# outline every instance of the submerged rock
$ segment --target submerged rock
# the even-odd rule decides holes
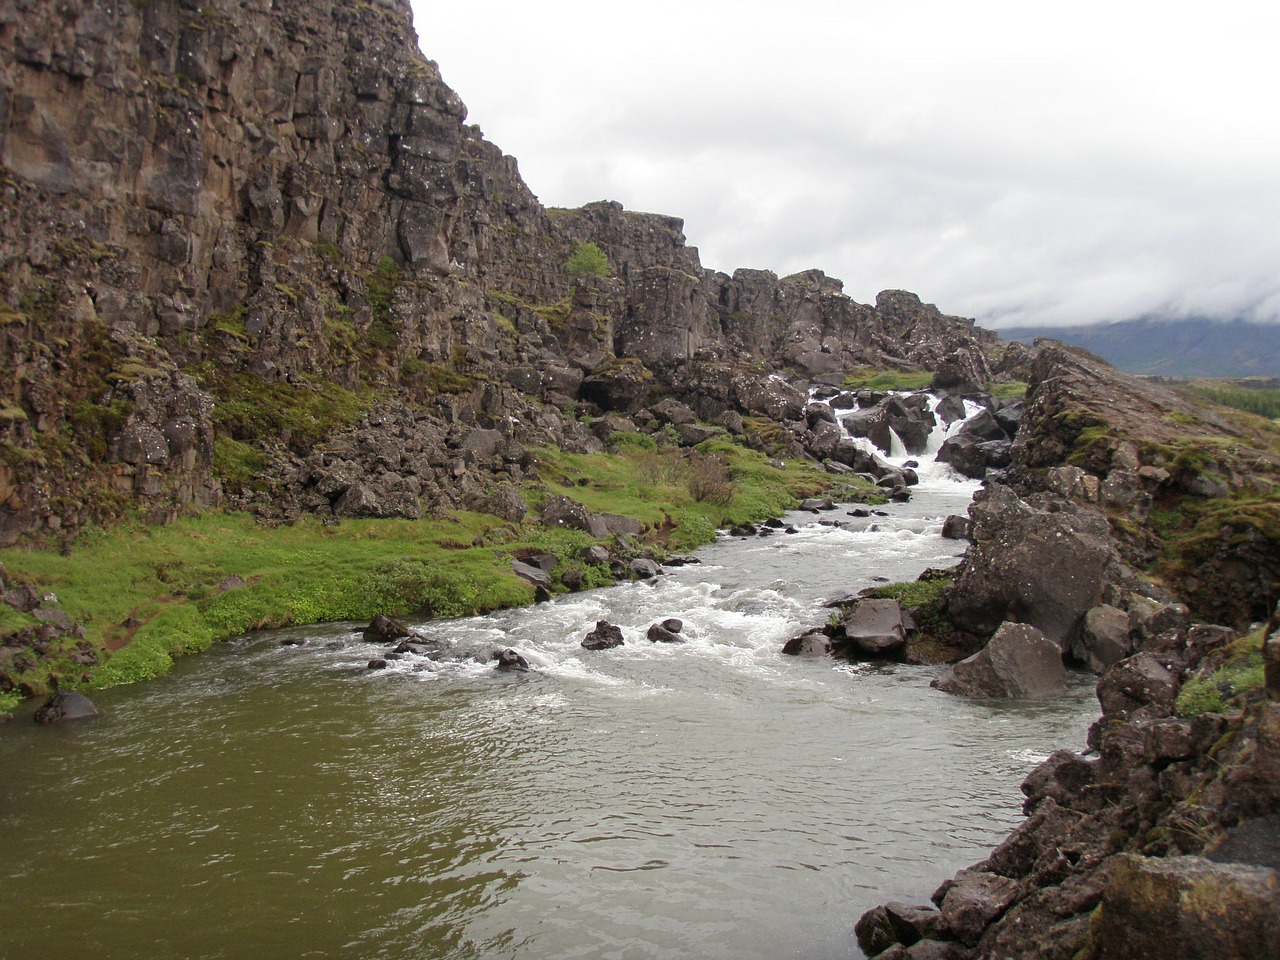
[[[86,695],[77,691],[59,691],[47,699],[34,715],[35,722],[44,725],[93,717],[99,715],[96,707]]]
[[[494,651],[492,658],[497,661],[497,669],[501,671],[508,671],[525,672],[530,669],[528,661],[522,655],[512,648]]]
[[[683,625],[679,619],[669,618],[660,623],[654,623],[649,627],[646,635],[648,640],[652,642],[669,643],[684,643],[688,641],[678,634]]]

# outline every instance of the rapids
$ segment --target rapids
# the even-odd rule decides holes
[[[925,899],[939,880],[980,857],[1020,817],[1018,785],[1036,762],[1058,747],[1079,748],[1095,710],[1086,676],[1061,700],[1031,704],[969,702],[930,690],[931,667],[857,665],[783,657],[785,639],[826,619],[819,602],[955,561],[963,545],[938,536],[945,515],[963,511],[977,484],[956,480],[944,466],[926,463],[912,500],[863,519],[836,512],[788,515],[798,533],[719,541],[652,583],[629,583],[478,618],[416,625],[462,652],[512,646],[528,657],[531,672],[501,675],[490,662],[438,663],[408,656],[377,672],[363,666],[382,649],[361,641],[357,623],[253,634],[186,661],[160,682],[97,694],[102,718],[49,730],[17,722],[0,737],[0,827],[3,837],[0,956],[23,957],[58,950],[99,957],[659,958],[858,957],[851,926],[864,909],[890,898]],[[578,644],[599,618],[622,626],[625,646],[591,653]],[[648,624],[669,617],[684,620],[685,645],[651,644],[643,636]]]

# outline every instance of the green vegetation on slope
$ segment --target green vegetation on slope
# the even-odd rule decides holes
[[[101,687],[153,678],[168,670],[174,657],[207,648],[212,642],[254,629],[324,621],[366,621],[379,613],[449,618],[532,602],[534,589],[511,572],[510,559],[534,552],[553,552],[567,568],[581,570],[589,587],[607,582],[607,570],[582,563],[583,549],[594,542],[586,533],[546,528],[532,520],[513,525],[487,514],[460,512],[444,520],[347,520],[336,526],[308,517],[291,526],[263,527],[246,515],[212,512],[162,527],[130,524],[82,533],[67,555],[48,551],[9,549],[0,558],[11,578],[57,594],[60,608],[86,628],[86,642],[106,661],[95,668],[55,660],[16,678],[36,692],[60,685]],[[760,454],[724,440],[710,440],[694,452],[621,439],[612,453],[577,455],[546,448],[537,452],[543,483],[525,488],[525,497],[536,506],[550,494],[570,495],[591,510],[632,516],[650,527],[649,539],[678,550],[710,541],[718,527],[777,514],[828,485],[830,477],[811,464],[780,468]],[[30,627],[35,620],[1,605],[0,634],[11,636]],[[699,476],[708,469],[729,486],[716,496],[700,496]]]
[[[879,369],[871,367],[856,368],[847,374],[842,384],[845,389],[902,390],[915,390],[931,387],[934,375],[928,371],[912,371],[896,369]]]
[[[1234,642],[1199,675],[1188,680],[1179,693],[1176,703],[1177,714],[1185,718],[1192,718],[1208,712],[1221,712],[1242,706],[1245,702],[1259,695],[1265,685],[1263,650],[1265,630],[1259,629]]]
[[[1280,389],[1248,388],[1225,383],[1202,383],[1189,384],[1188,389],[1196,395],[1215,403],[1261,416],[1273,420],[1280,419]]]

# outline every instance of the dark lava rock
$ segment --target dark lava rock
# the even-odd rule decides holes
[[[362,634],[364,640],[372,642],[388,642],[410,636],[411,632],[404,624],[384,615],[376,615]]]
[[[831,640],[826,635],[822,628],[816,628],[806,633],[788,640],[784,645],[781,652],[786,655],[810,657],[825,656],[831,652]]]
[[[1058,696],[1067,690],[1067,677],[1058,645],[1028,624],[1004,623],[985,648],[967,659],[944,669],[932,682],[931,686],[948,693],[978,698],[1044,698]]]
[[[863,914],[855,926],[855,933],[860,947],[868,957],[875,957],[897,944],[909,947],[923,939],[930,938],[941,931],[942,925],[941,913],[935,908],[927,905],[910,905],[897,901],[875,907]]]
[[[587,634],[581,643],[582,648],[590,650],[610,649],[625,644],[621,629],[605,620],[598,620],[595,629]]]
[[[686,639],[678,635],[678,630],[671,630],[666,624],[673,623],[680,624],[680,621],[669,619],[660,624],[656,623],[649,627],[646,635],[648,640],[652,642],[669,643],[685,643]]]
[[[631,561],[628,565],[628,570],[631,575],[638,579],[651,579],[656,577],[662,572],[660,565],[651,559],[643,558],[638,558]]]
[[[949,930],[961,941],[971,946],[976,944],[986,927],[1003,913],[1019,896],[1022,888],[1016,880],[981,871],[963,871],[953,880],[946,883],[941,891],[941,910],[942,918]]]
[[[494,651],[492,659],[497,660],[497,669],[504,671],[526,672],[530,669],[528,661],[514,649],[508,648]]]
[[[1276,870],[1243,864],[1224,864],[1189,856],[1150,858],[1121,853],[1110,872],[1110,882],[1105,888],[1093,940],[1098,956],[1113,960],[1149,960],[1153,958],[1253,958],[1276,957],[1277,935],[1280,931],[1280,898],[1276,895],[1278,880]]]
[[[858,601],[843,618],[836,639],[840,652],[849,652],[871,657],[887,657],[896,655],[905,644],[901,607],[898,601],[891,599],[864,599]]]
[[[1150,705],[1167,708],[1172,706],[1178,691],[1178,680],[1153,653],[1144,652],[1115,663],[1099,681],[1096,692],[1105,718],[1112,720],[1124,720],[1140,708]]]
[[[515,574],[530,583],[536,588],[541,588],[549,592],[552,585],[552,579],[549,572],[540,566],[514,559],[511,562],[512,569]]]
[[[388,665],[388,660],[379,658],[370,660],[367,665],[367,670],[374,671],[387,669]]]
[[[44,725],[67,721],[83,719],[97,716],[98,712],[92,701],[82,693],[75,691],[58,691],[46,700],[34,715],[35,722]]]
[[[1005,621],[1025,622],[1037,628],[1066,651],[1088,611],[1097,605],[1117,559],[1106,519],[1096,512],[1055,500],[1034,505],[1022,500],[1009,487],[994,485],[970,507],[970,546],[963,569],[946,596],[946,617],[967,631],[990,635]]]

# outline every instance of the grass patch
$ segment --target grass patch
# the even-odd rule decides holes
[[[1239,387],[1226,385],[1214,386],[1196,384],[1188,387],[1191,392],[1198,396],[1220,405],[1240,410],[1260,416],[1270,420],[1280,419],[1280,390],[1275,389]]]
[[[933,374],[927,371],[911,371],[894,368],[884,369],[865,367],[855,369],[847,374],[842,384],[844,389],[899,390],[915,390],[930,387],[933,381]]]
[[[7,570],[60,595],[62,609],[86,626],[87,638],[101,652],[129,641],[93,674],[92,687],[153,678],[167,671],[174,657],[204,649],[214,641],[258,628],[334,620],[366,620],[379,613],[452,617],[530,602],[533,588],[511,574],[509,558],[490,547],[455,547],[498,525],[497,518],[465,513],[457,522],[352,520],[335,527],[307,520],[290,527],[264,528],[245,515],[211,513],[163,527],[125,525],[80,537],[67,557],[50,552],[9,550],[0,554]],[[248,585],[224,592],[218,585],[231,574],[241,577]],[[129,639],[126,622],[142,624]]]
[[[155,678],[169,669],[175,657],[203,650],[215,641],[253,630],[324,621],[366,621],[379,613],[451,618],[532,602],[533,588],[511,572],[510,560],[522,551],[555,553],[564,568],[580,570],[588,587],[609,582],[607,567],[583,563],[582,552],[593,541],[583,532],[506,524],[491,515],[462,512],[447,520],[348,520],[333,526],[308,517],[293,526],[263,527],[246,515],[212,512],[159,527],[130,524],[86,531],[72,543],[69,553],[13,549],[0,551],[0,560],[15,578],[57,593],[67,614],[85,626],[87,640],[105,661],[88,671],[92,688]],[[621,453],[584,455],[538,450],[542,486],[524,491],[533,504],[553,492],[571,496],[592,511],[635,516],[672,549],[687,549],[712,540],[718,527],[762,519],[793,507],[797,498],[823,491],[831,479],[817,467],[799,465],[779,470],[758,453],[717,438],[694,452],[623,442]],[[722,464],[733,489],[728,500],[699,499],[689,485],[689,465],[712,460]],[[81,685],[85,670],[48,662],[18,679],[38,689],[51,687],[59,670],[61,686]],[[254,451],[243,443],[219,441],[220,470],[248,472]],[[0,629],[9,633],[32,625],[35,619],[0,607]],[[227,590],[220,585],[233,574],[245,585]]]
[[[1019,399],[1024,398],[1028,387],[1027,383],[1020,381],[1004,381],[988,384],[987,389],[992,396],[999,399]]]
[[[1183,686],[1176,699],[1176,710],[1183,718],[1192,718],[1208,712],[1220,713],[1238,706],[1265,687],[1263,652],[1264,630],[1260,629],[1238,640],[1227,649],[1224,661],[1206,675],[1190,679]]]
[[[948,576],[935,579],[890,583],[874,589],[870,596],[875,598],[897,600],[904,609],[935,605],[946,587],[950,585],[952,578]]]

